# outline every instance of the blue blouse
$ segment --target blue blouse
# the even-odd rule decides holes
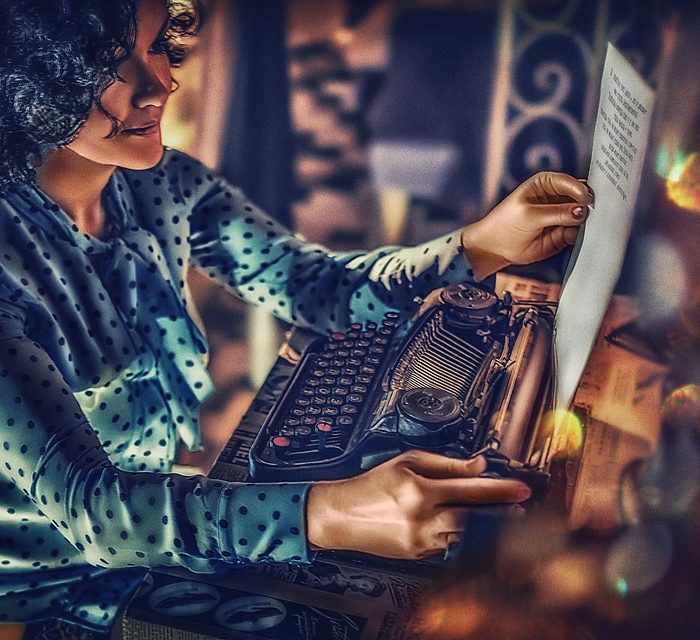
[[[180,565],[196,572],[212,572],[223,563],[246,561],[309,561],[304,522],[308,484],[241,484],[169,473],[179,439],[190,449],[199,448],[198,406],[213,388],[206,370],[206,340],[193,320],[186,273],[192,264],[245,300],[264,307],[286,321],[323,332],[340,329],[355,321],[375,320],[389,309],[412,315],[415,299],[442,285],[472,278],[456,232],[413,248],[384,248],[374,251],[333,253],[295,237],[248,201],[243,194],[190,157],[168,149],[158,166],[148,171],[116,170],[103,195],[109,224],[103,239],[81,232],[70,218],[36,185],[15,186],[0,202],[0,620],[21,621],[57,617],[95,628],[108,628],[149,567]]]

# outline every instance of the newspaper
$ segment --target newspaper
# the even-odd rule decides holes
[[[569,408],[620,273],[632,225],[649,132],[654,94],[634,69],[614,47],[609,44],[603,71],[600,100],[594,135],[588,182],[595,194],[595,201],[584,227],[578,235],[565,277],[556,318],[555,351],[555,406],[561,409]]]

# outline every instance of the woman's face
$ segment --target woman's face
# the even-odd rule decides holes
[[[75,138],[68,146],[73,152],[96,163],[133,169],[144,169],[152,167],[160,161],[163,151],[160,128],[160,122],[172,85],[169,60],[164,48],[164,32],[169,24],[165,0],[140,0],[136,20],[137,31],[133,50],[129,58],[120,64],[117,70],[120,77],[103,92],[101,102],[103,108],[122,123],[116,136],[109,137],[112,130],[112,122],[94,104],[89,113],[88,119]]]

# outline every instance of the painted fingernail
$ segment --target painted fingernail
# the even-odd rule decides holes
[[[584,218],[588,211],[587,207],[583,207],[580,206],[576,207],[572,210],[573,217],[577,219],[581,219]]]
[[[516,492],[516,496],[518,501],[522,501],[526,500],[530,498],[532,494],[530,487],[526,485],[523,485],[518,488]]]

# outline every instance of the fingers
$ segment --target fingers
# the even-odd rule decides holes
[[[567,174],[554,172],[540,172],[522,184],[525,188],[524,195],[533,202],[553,202],[549,198],[572,200],[581,205],[591,205],[593,201],[593,192],[587,184]]]
[[[486,462],[482,456],[468,459],[451,458],[438,454],[420,450],[414,450],[406,453],[396,459],[398,464],[402,464],[423,477],[435,479],[470,477],[478,476],[486,470]]]
[[[457,478],[432,480],[426,491],[431,491],[433,501],[438,504],[468,505],[477,504],[510,503],[522,502],[531,496],[531,490],[526,484],[512,479],[501,479],[479,477],[475,478]]]
[[[559,226],[577,226],[582,224],[587,218],[589,211],[587,206],[576,203],[559,203],[555,204],[541,204],[529,205],[529,213],[541,228]]]

